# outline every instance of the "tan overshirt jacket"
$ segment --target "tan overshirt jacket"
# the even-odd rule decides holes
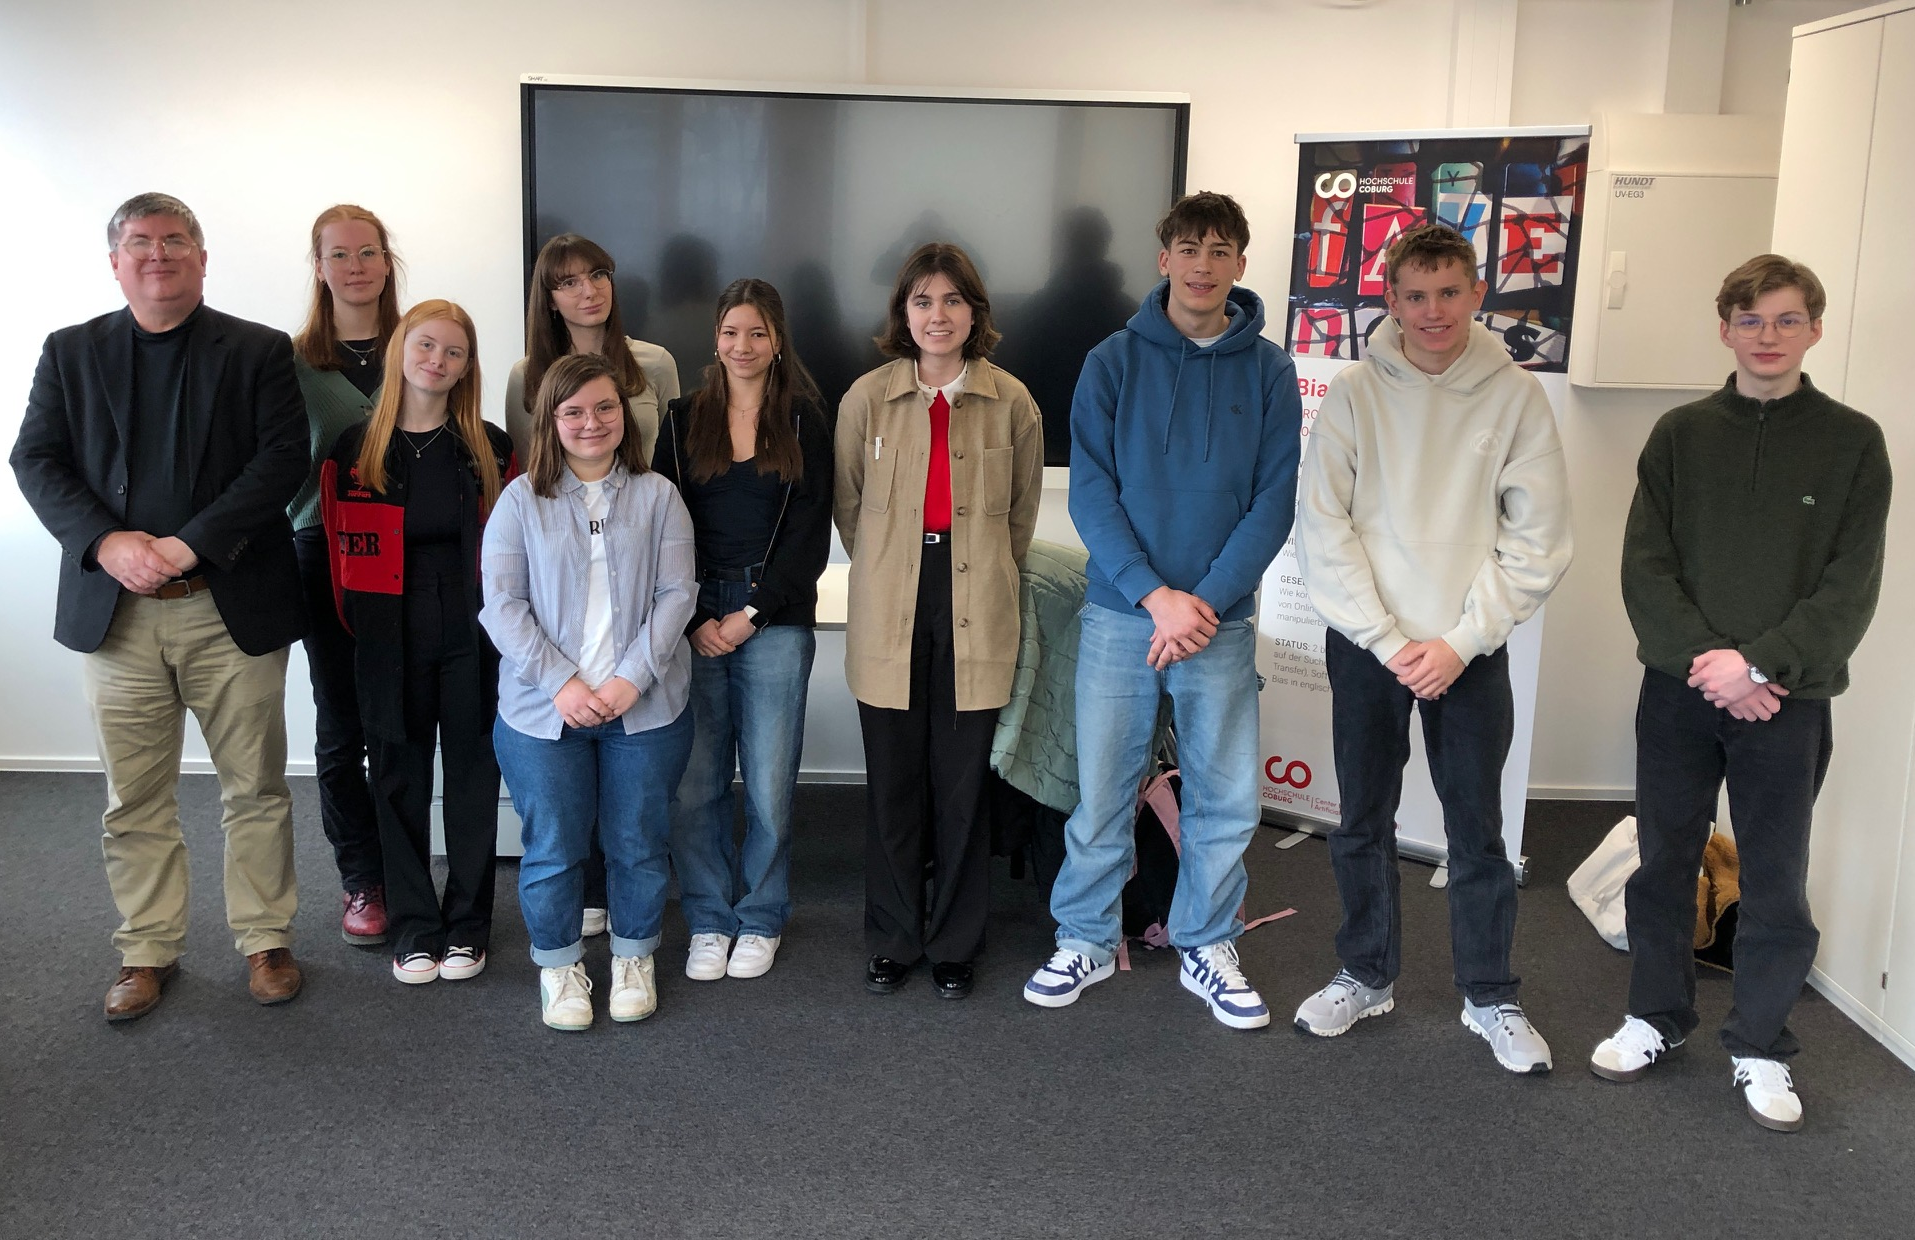
[[[918,386],[914,360],[904,357],[861,376],[841,402],[836,434],[835,523],[851,558],[846,653],[847,684],[858,701],[880,708],[908,709],[911,689],[911,648],[923,538],[923,511],[931,437],[927,403]],[[1041,488],[1043,444],[1038,410],[1023,383],[987,361],[971,360],[949,422],[953,516],[951,559],[957,710],[998,709],[1009,700],[1019,644],[1019,571],[1034,532]]]

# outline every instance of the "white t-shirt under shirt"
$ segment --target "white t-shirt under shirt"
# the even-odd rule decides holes
[[[609,499],[603,480],[582,483],[584,500],[589,522],[590,548],[587,596],[577,676],[588,686],[596,689],[612,676],[617,665],[617,652],[613,643],[613,620],[604,526],[609,513]]]

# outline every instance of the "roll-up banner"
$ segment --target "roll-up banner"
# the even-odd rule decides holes
[[[1305,455],[1312,421],[1334,374],[1364,358],[1369,337],[1384,317],[1385,252],[1400,232],[1428,220],[1449,224],[1473,242],[1488,291],[1477,318],[1503,339],[1515,362],[1537,374],[1560,421],[1568,388],[1566,375],[1588,148],[1588,127],[1299,136],[1296,226],[1286,334],[1301,389]],[[1258,620],[1263,804],[1266,815],[1319,831],[1338,822],[1340,802],[1331,742],[1331,694],[1324,663],[1325,627],[1308,600],[1292,540],[1264,577]],[[1515,732],[1502,783],[1506,847],[1519,870],[1544,616],[1540,610],[1509,639]],[[1420,725],[1412,720],[1410,759],[1397,818],[1399,851],[1434,862],[1447,856],[1441,809],[1426,767]]]

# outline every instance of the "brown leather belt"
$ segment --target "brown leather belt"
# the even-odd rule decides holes
[[[208,582],[203,575],[196,575],[192,577],[170,581],[160,586],[155,592],[154,597],[164,600],[181,599],[209,588]]]

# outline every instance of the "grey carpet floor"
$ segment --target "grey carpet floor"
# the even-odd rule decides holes
[[[222,921],[215,782],[194,776],[181,789],[195,885],[189,952],[159,1011],[125,1027],[104,1024],[98,1004],[117,963],[98,845],[98,776],[2,774],[0,791],[0,1237],[235,1237],[1360,1236],[1847,1237],[1915,1235],[1915,1075],[1810,991],[1796,1012],[1807,1128],[1785,1137],[1748,1122],[1712,1033],[1729,1003],[1726,978],[1702,979],[1703,1034],[1639,1085],[1616,1087],[1586,1072],[1587,1051],[1618,1022],[1628,961],[1602,944],[1568,902],[1561,881],[1626,806],[1533,804],[1517,952],[1528,1008],[1555,1048],[1558,1070],[1547,1078],[1511,1077],[1460,1026],[1448,970],[1446,908],[1424,865],[1405,864],[1405,966],[1396,1013],[1321,1042],[1288,1028],[1287,1012],[1332,973],[1336,896],[1321,841],[1278,851],[1279,830],[1261,831],[1251,851],[1250,914],[1297,909],[1244,938],[1243,963],[1279,1018],[1268,1031],[1231,1032],[1177,986],[1172,955],[1151,952],[1068,1010],[1041,1011],[1018,998],[1023,978],[1048,952],[1051,924],[1032,887],[996,869],[990,946],[969,1002],[940,1002],[921,971],[903,993],[874,998],[861,990],[861,788],[801,789],[794,863],[795,915],[773,973],[752,982],[693,983],[683,978],[684,926],[669,910],[656,1017],[564,1036],[541,1026],[511,865],[501,865],[497,928],[489,970],[473,981],[406,988],[391,980],[383,951],[346,946],[311,780],[295,781],[305,994],[276,1010],[254,1006]],[[607,948],[594,940],[587,965],[603,987]]]

